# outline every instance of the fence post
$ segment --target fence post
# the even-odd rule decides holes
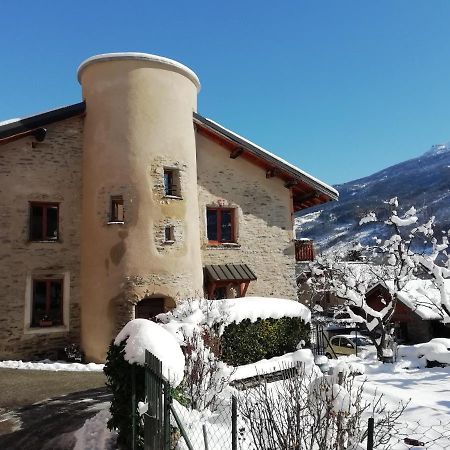
[[[135,370],[135,366],[136,365],[132,364],[131,369],[131,389],[132,393],[131,397],[132,429],[132,450],[136,449],[136,414],[136,387]]]
[[[203,424],[202,427],[204,443],[204,448],[205,450],[209,450],[207,435],[206,424]]]
[[[237,450],[237,398],[233,394],[232,399],[232,450]]]
[[[164,426],[164,438],[163,436],[164,442],[164,450],[170,450],[171,439],[170,416],[170,405],[172,401],[170,391],[170,386],[168,382],[164,382],[164,416],[163,420]]]
[[[368,425],[367,444],[367,450],[373,450],[374,446],[373,447],[374,443],[374,418],[372,417],[368,419]]]

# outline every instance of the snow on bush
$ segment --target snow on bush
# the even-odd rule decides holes
[[[242,298],[221,300],[209,300],[205,299],[197,300],[189,300],[182,303],[174,310],[170,312],[158,315],[157,318],[165,324],[166,329],[175,334],[182,341],[186,335],[191,337],[194,330],[198,331],[201,326],[205,325],[209,327],[216,325],[220,325],[219,335],[226,326],[234,322],[239,323],[246,319],[255,322],[259,319],[279,319],[285,317],[298,318],[302,319],[306,323],[310,321],[311,315],[310,311],[305,305],[293,300],[275,298],[257,297],[246,297]]]
[[[117,346],[126,340],[124,351],[124,358],[130,364],[136,363],[143,366],[145,362],[145,351],[146,349],[162,362],[162,373],[169,381],[174,388],[179,385],[183,379],[184,373],[185,358],[178,342],[171,333],[162,326],[146,319],[134,319],[126,324],[117,336],[114,343]]]

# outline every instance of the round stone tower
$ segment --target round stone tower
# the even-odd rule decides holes
[[[197,187],[196,149],[193,120],[200,83],[195,73],[178,62],[152,55],[139,53],[121,53],[95,56],[82,63],[78,70],[78,77],[86,104],[86,114],[84,126],[81,267],[81,343],[87,359],[91,361],[103,361],[110,341],[125,322],[136,316],[140,306],[143,313],[157,313],[170,308],[178,298],[194,297],[202,294],[202,267],[200,250],[199,215]]]

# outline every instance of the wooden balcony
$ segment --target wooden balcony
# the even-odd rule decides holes
[[[299,240],[295,240],[295,254],[296,262],[309,261],[313,261],[315,256],[314,248],[314,244],[313,240],[305,239],[301,239]]]

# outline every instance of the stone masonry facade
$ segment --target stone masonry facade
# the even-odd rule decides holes
[[[198,134],[197,141],[198,181],[203,264],[246,264],[256,273],[257,281],[251,282],[246,295],[296,299],[292,203],[289,191],[278,177],[267,179],[263,169],[241,158],[231,159],[229,152],[216,143]],[[206,236],[206,210],[207,206],[235,208],[236,243],[219,246],[209,246]]]
[[[55,357],[66,344],[79,342],[80,326],[80,254],[81,173],[83,130],[83,118],[76,117],[49,125],[45,141],[37,144],[32,137],[25,137],[2,145],[0,151],[0,186],[1,198],[0,257],[1,261],[0,272],[1,299],[0,304],[0,358],[5,359],[17,357],[31,359],[43,357]],[[68,318],[62,327],[35,329],[29,327],[31,300],[31,282],[32,278],[64,278],[64,298],[68,310],[64,318]],[[55,242],[29,242],[29,205],[30,201],[59,203],[59,240]]]
[[[76,117],[49,125],[46,139],[41,143],[33,143],[33,137],[23,137],[2,145],[0,153],[1,226],[0,230],[1,248],[0,284],[2,289],[0,305],[0,359],[55,357],[69,343],[80,343],[80,243],[83,139],[83,117]],[[198,194],[200,214],[200,227],[202,264],[247,264],[257,275],[257,281],[251,282],[247,294],[272,297],[295,298],[293,225],[292,220],[292,199],[282,180],[276,178],[266,179],[264,170],[243,158],[231,159],[227,149],[197,133]],[[176,208],[183,206],[178,199],[164,199],[162,193],[163,167],[172,167],[179,170],[181,193],[184,180],[184,163],[179,161],[166,161],[163,155],[149,170],[153,193],[172,208],[171,219],[158,219],[152,233],[153,243],[162,257],[184,251],[184,224],[177,217]],[[34,278],[64,278],[63,302],[68,309],[64,327],[31,328],[29,322],[32,294],[29,286]],[[188,274],[181,274],[161,279],[161,275],[151,274],[151,267],[147,276],[129,277],[123,281],[123,291],[116,306],[117,316],[116,330],[126,321],[133,318],[134,305],[146,296],[166,294],[161,286],[172,284],[167,292],[174,292],[174,283],[181,287],[189,284]],[[29,204],[33,201],[59,203],[59,240],[55,242],[29,242]],[[206,206],[235,208],[236,243],[218,246],[209,246],[206,232]],[[131,218],[127,213],[126,207],[132,195],[124,186],[111,186],[111,191],[98,192],[97,202],[99,219],[107,226],[110,196],[119,192],[124,195],[125,217]],[[165,243],[164,230],[167,225],[173,226],[174,243]],[[156,293],[151,286],[160,286]]]

